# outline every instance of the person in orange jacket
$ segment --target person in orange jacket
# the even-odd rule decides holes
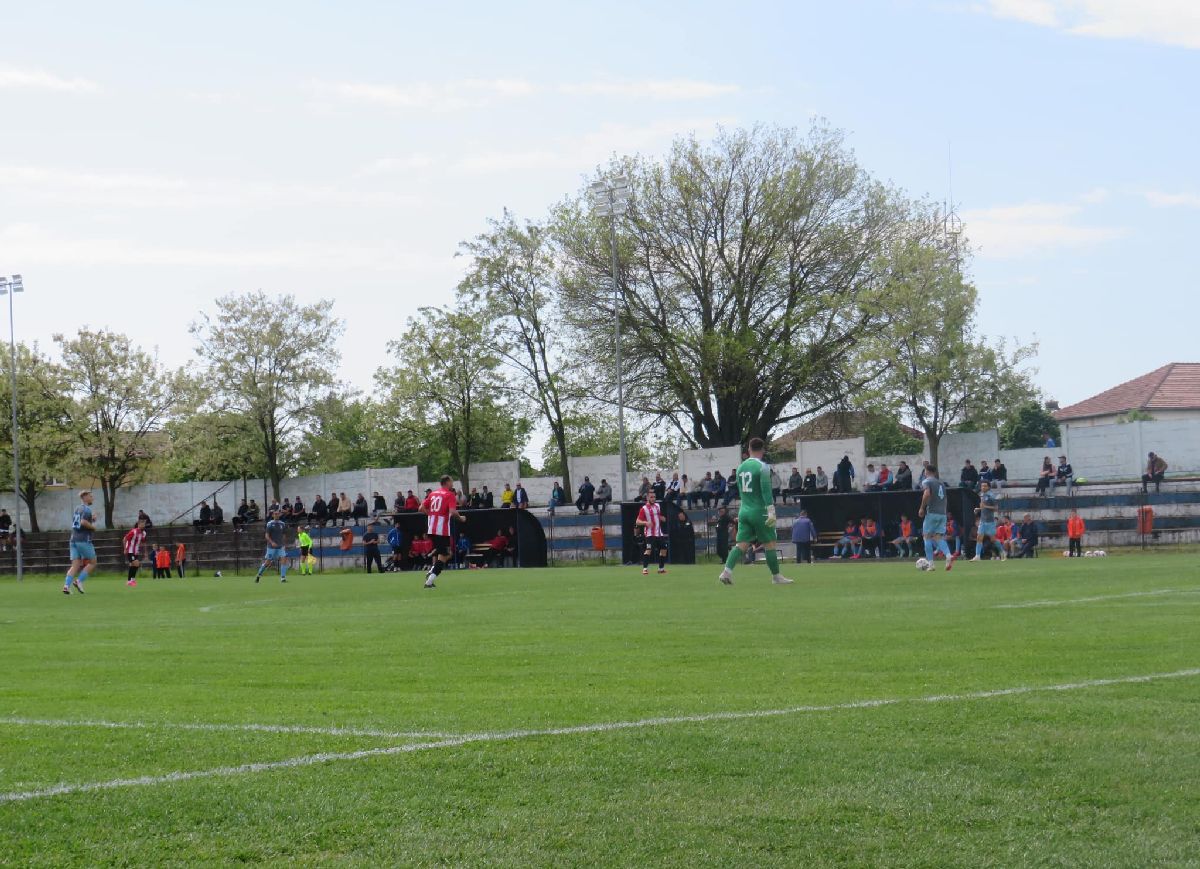
[[[1078,510],[1072,510],[1067,523],[1067,527],[1069,544],[1068,557],[1082,557],[1082,537],[1086,530],[1084,521],[1078,514]]]
[[[184,578],[186,570],[186,544],[181,541],[176,544],[174,559],[179,578]]]
[[[157,550],[155,557],[155,578],[170,578],[171,558],[170,550],[164,545]]]

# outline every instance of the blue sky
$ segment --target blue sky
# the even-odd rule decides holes
[[[710,135],[717,125],[807,125],[815,115],[844,130],[867,169],[916,195],[946,198],[951,149],[954,198],[978,253],[973,263],[985,333],[1041,343],[1037,380],[1048,395],[1068,404],[1170,361],[1194,361],[1200,205],[1196,95],[1200,87],[1200,4],[1187,0],[874,0],[858,3],[460,3],[455,5],[376,3],[45,3],[0,5],[5,48],[0,64],[0,273],[23,272],[28,290],[17,302],[17,338],[49,345],[51,334],[90,324],[126,331],[172,366],[192,360],[187,325],[222,292],[255,289],[337,300],[333,310],[347,321],[342,373],[364,387],[385,359],[385,343],[419,305],[448,302],[462,266],[455,249],[505,207],[531,218],[580,187],[584,176],[615,153],[662,154],[677,134]]]

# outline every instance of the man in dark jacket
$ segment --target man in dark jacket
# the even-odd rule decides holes
[[[585,513],[591,508],[594,498],[595,487],[591,482],[589,477],[585,475],[583,483],[578,488],[579,498],[576,500],[575,505],[579,513]]]
[[[1039,535],[1037,525],[1030,514],[1025,514],[1023,521],[1020,527],[1019,538],[1021,542],[1018,557],[1034,557],[1034,553],[1039,543]]]
[[[913,485],[911,468],[902,459],[895,473],[894,479],[889,488],[896,491],[903,491],[912,490]]]
[[[807,511],[801,510],[799,515],[792,525],[791,538],[796,547],[796,563],[813,563],[812,544],[819,539],[814,525],[808,516]]]

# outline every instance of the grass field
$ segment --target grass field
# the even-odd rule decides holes
[[[416,574],[293,576],[287,584],[234,577],[142,582],[135,590],[110,575],[90,580],[86,596],[64,597],[49,578],[0,581],[0,865],[145,865],[243,862],[364,865],[1060,865],[1093,866],[1200,865],[1200,563],[1194,556],[1130,556],[958,565],[953,572],[919,573],[910,564],[787,566],[797,585],[773,587],[763,566],[739,568],[733,588],[715,582],[716,567],[675,568],[664,577],[623,568],[476,571],[444,574],[437,590],[424,591]]]

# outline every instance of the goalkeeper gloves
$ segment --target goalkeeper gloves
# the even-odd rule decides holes
[[[767,514],[766,523],[767,527],[774,527],[776,524],[776,510],[774,505],[772,505],[767,508]]]

